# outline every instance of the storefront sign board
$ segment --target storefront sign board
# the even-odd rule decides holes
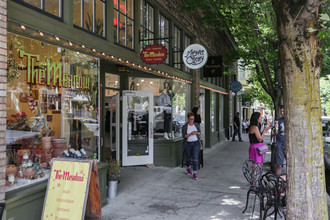
[[[160,64],[164,62],[166,60],[167,56],[167,49],[162,45],[146,45],[141,52],[140,56],[143,62],[147,64]]]
[[[198,44],[194,44],[190,45],[184,50],[182,58],[183,58],[184,63],[188,68],[193,69],[198,69],[204,66],[206,63],[208,59],[208,55],[207,51],[202,45]]]
[[[230,86],[230,89],[234,92],[239,92],[242,88],[242,84],[238,81],[233,81]]]
[[[208,60],[205,66],[204,65],[203,77],[222,77],[222,56],[212,56],[208,57]]]
[[[51,173],[48,182],[42,217],[42,219],[47,220],[47,219],[78,220],[84,219],[87,200],[89,192],[89,187],[92,165],[93,160],[82,160],[55,158],[52,162]]]

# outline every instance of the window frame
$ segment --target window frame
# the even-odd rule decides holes
[[[145,0],[141,0],[141,8],[142,6],[141,14],[140,31],[141,47],[142,48],[143,48],[147,45],[154,44],[155,42],[155,8],[146,1]],[[147,21],[145,25],[144,22],[146,21],[143,16],[144,16],[144,8],[145,4],[147,7],[147,14],[149,15],[150,11],[148,10],[151,9],[152,9],[152,20],[153,18],[152,27],[153,31],[149,29],[150,20],[148,15],[148,20]],[[152,40],[149,39],[149,36],[150,32],[153,36]],[[147,33],[147,38],[144,38],[144,33]]]
[[[53,14],[46,11],[45,10],[45,0],[41,0],[41,8],[36,7],[30,4],[25,2],[22,0],[12,0],[12,1],[22,5],[28,8],[38,12],[52,18],[60,21],[63,22],[63,0],[59,0],[59,6],[60,16],[57,16]]]
[[[120,9],[120,5],[119,1],[121,0],[117,0],[118,4],[117,3],[117,9],[113,3],[113,9],[114,13],[113,18],[116,18],[117,20],[117,27],[120,20],[120,15],[124,16],[125,18],[125,24],[126,24],[124,28],[125,28],[125,44],[124,46],[121,42],[120,44],[120,32],[119,34],[120,29],[118,27],[114,37],[114,43],[126,48],[133,50],[135,49],[135,10],[134,12],[135,6],[135,2],[136,1],[132,0],[132,19],[127,13],[127,0],[125,0],[125,6],[126,14],[122,13]],[[127,22],[128,18],[132,23],[132,47],[126,46],[128,45],[127,40]],[[117,18],[115,17],[115,13],[117,13]]]
[[[184,48],[183,50],[188,47],[188,46],[192,44],[192,38],[185,34],[184,37]],[[184,72],[191,73],[191,69],[187,67],[187,66],[183,64],[183,66]],[[189,42],[187,41],[188,39],[189,41]]]
[[[182,31],[178,26],[174,25],[173,30],[173,46],[172,44],[173,52],[173,67],[180,70],[182,69],[182,48],[181,37]],[[179,54],[179,55],[176,54],[180,53]]]
[[[105,39],[107,37],[106,24],[107,20],[106,11],[107,1],[105,0],[92,0],[93,2],[93,23],[92,31],[89,30],[85,28],[84,19],[84,0],[80,0],[80,5],[81,3],[80,10],[81,10],[80,15],[81,17],[80,24],[81,22],[80,26],[73,24],[74,27],[81,30],[94,35],[95,36]],[[103,12],[104,16],[103,25],[103,35],[98,35],[100,34],[95,33],[95,28],[96,20],[95,22],[96,6],[96,1],[98,1],[103,2],[104,6]]]
[[[166,18],[163,14],[159,13],[159,25],[158,32],[159,30],[159,35],[160,41],[159,39],[159,44],[163,45],[167,50],[167,57],[163,64],[165,64],[169,65],[170,57],[170,49],[171,45],[170,36],[170,20]],[[161,28],[162,26],[160,25],[162,20],[164,21],[164,28],[167,20],[168,30],[166,34],[164,29],[164,35],[162,35]],[[166,47],[166,42],[168,45],[168,47]],[[164,41],[164,44],[161,42]],[[166,35],[167,33],[167,37]]]

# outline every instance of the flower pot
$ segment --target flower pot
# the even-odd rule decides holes
[[[114,198],[116,197],[117,189],[118,181],[108,181],[108,198]]]

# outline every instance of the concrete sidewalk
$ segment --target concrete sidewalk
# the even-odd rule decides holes
[[[116,198],[109,200],[109,204],[102,209],[103,219],[108,220],[126,219],[133,220],[138,220],[142,219],[147,220],[162,219],[179,220],[186,219],[201,220],[205,219],[228,220],[236,219],[240,220],[245,219],[251,219],[251,215],[254,196],[250,196],[249,207],[245,214],[242,214],[246,200],[246,194],[249,186],[242,173],[241,167],[243,163],[248,157],[248,153],[249,143],[247,138],[247,134],[243,134],[243,138],[244,142],[235,142],[227,141],[210,149],[204,149],[204,167],[197,172],[198,180],[194,180],[185,173],[185,168],[178,167],[174,168],[160,167],[148,168],[144,166],[130,167],[126,167],[122,168],[120,181]],[[258,219],[258,214],[259,208],[257,199],[256,209],[254,213],[254,219]],[[265,162],[270,161],[270,152],[266,156]],[[266,143],[269,143],[269,137],[266,137]]]

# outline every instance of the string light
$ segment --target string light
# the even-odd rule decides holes
[[[19,24],[19,27],[24,30],[26,29],[25,25],[21,24]]]
[[[129,61],[130,60],[124,60],[121,58],[117,58],[112,55],[111,56],[106,54],[107,53],[103,52],[99,51],[101,52],[97,54],[99,55],[101,54],[104,56],[109,59],[118,59],[119,62],[123,62],[122,61],[129,65],[154,72],[156,74],[162,75],[168,78],[178,80],[182,82],[188,83],[192,83],[192,82],[172,75],[164,72],[162,72],[159,70],[155,70],[150,67],[144,66],[139,65]],[[209,87],[203,86],[201,85],[202,88],[205,88],[210,90],[213,91],[225,94],[229,94]],[[44,33],[40,30],[38,30],[34,29],[34,31],[37,31],[39,35],[43,37],[44,35]],[[18,24],[18,25],[22,30],[26,30],[26,26],[22,24]],[[56,35],[53,35],[54,39],[55,39],[58,41],[60,41],[60,37]],[[67,45],[72,46],[73,46],[73,43],[69,40],[67,40]],[[87,51],[93,50],[91,51],[96,52],[98,51],[94,48],[92,49],[87,49]],[[85,48],[84,49],[87,47],[83,44],[80,44],[81,48]],[[150,85],[153,85],[153,83],[151,80]],[[145,80],[141,80],[142,84],[144,81]],[[141,84],[137,84],[138,87]],[[31,28],[32,29],[33,31],[33,28]]]

